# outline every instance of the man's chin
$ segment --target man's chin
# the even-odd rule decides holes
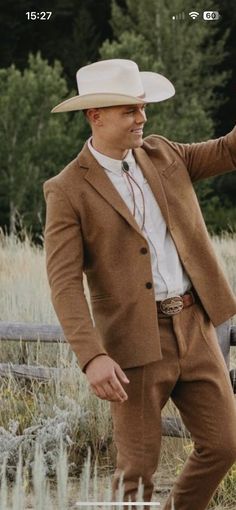
[[[130,143],[130,148],[137,148],[142,146],[143,144],[143,138],[144,137],[141,136],[137,137],[137,139],[132,141],[131,145]]]
[[[135,143],[134,149],[135,148],[137,148],[142,146],[143,144],[143,138],[141,135],[140,137]]]
[[[141,136],[135,140],[129,141],[127,139],[127,142],[124,148],[124,150],[128,150],[138,148],[142,146],[143,144],[143,137]]]

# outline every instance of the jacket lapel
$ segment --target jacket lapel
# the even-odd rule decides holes
[[[161,179],[158,171],[147,154],[143,148],[139,148],[134,150],[134,155],[136,160],[149,184],[152,191],[160,208],[167,225],[169,226],[170,224],[169,214],[167,202]]]
[[[122,216],[123,216],[128,223],[143,237],[143,233],[139,227],[132,214],[129,209],[112,183],[106,174],[106,173],[89,151],[86,143],[78,157],[80,167],[87,169],[87,171],[84,177],[109,204]]]

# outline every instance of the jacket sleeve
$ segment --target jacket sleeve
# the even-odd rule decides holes
[[[180,157],[184,162],[190,175],[192,181],[195,181],[217,175],[226,173],[235,169],[236,167],[236,125],[231,132],[224,136],[217,139],[211,140],[204,142],[188,144],[184,144],[170,141],[164,138],[160,137],[165,142],[174,150],[176,155]]]
[[[44,190],[46,205],[45,245],[46,257],[46,264],[49,283],[51,290],[52,302],[57,315],[65,335],[73,350],[76,354],[82,371],[89,361],[98,355],[103,354],[107,354],[102,346],[102,342],[99,334],[93,323],[84,291],[83,282],[83,266],[84,256],[80,222],[78,216],[73,209],[68,198],[53,178],[44,184]]]

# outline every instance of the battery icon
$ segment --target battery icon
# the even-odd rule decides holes
[[[220,18],[220,15],[218,11],[204,11],[203,14],[203,19],[208,21],[217,20]]]

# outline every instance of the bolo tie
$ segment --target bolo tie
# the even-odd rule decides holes
[[[131,175],[128,170],[130,170],[129,165],[126,161],[122,161],[122,169],[128,181],[131,192],[133,203],[133,211],[132,213],[135,219],[136,207],[136,203],[134,190],[132,182],[132,180],[139,189],[141,194],[143,205],[143,216],[142,221],[141,230],[143,230],[145,222],[145,203],[143,191],[137,182]]]

